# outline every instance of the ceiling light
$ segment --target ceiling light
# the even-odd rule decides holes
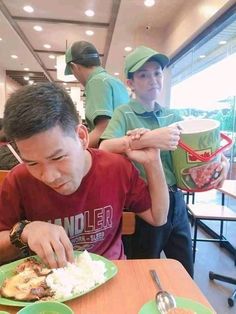
[[[94,34],[94,31],[90,30],[86,30],[85,34],[86,32],[86,35],[91,36]]]
[[[145,6],[150,7],[154,6],[155,2],[155,0],[145,0],[144,3]]]
[[[91,17],[95,15],[93,14],[95,14],[93,10],[86,10],[85,13],[86,16]]]
[[[63,85],[67,85],[67,83],[65,82],[63,82]]]
[[[51,47],[51,45],[47,44],[42,45],[45,47],[43,48],[50,49]]]
[[[228,42],[224,40],[223,40],[219,42],[219,45],[224,45]]]
[[[200,57],[198,58],[203,59],[207,56],[203,54],[203,55],[198,56]]]
[[[42,31],[43,29],[41,26],[37,25],[36,25],[32,28],[34,28],[34,30],[38,31]]]
[[[16,59],[19,57],[16,55],[11,55],[11,58]]]
[[[24,80],[29,81],[29,77],[28,76],[24,76]]]
[[[0,38],[0,41],[2,41],[2,38]]]
[[[119,76],[119,73],[117,72],[114,73],[115,76]]]
[[[128,52],[132,50],[132,47],[128,46],[123,49]]]
[[[28,5],[27,5],[23,7],[23,10],[29,13],[32,13],[34,11],[33,7],[32,7]]]
[[[55,59],[55,55],[49,55],[50,60],[51,59]]]
[[[29,69],[30,68],[26,67],[25,66],[24,71],[29,71]]]

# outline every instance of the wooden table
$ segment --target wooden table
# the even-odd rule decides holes
[[[156,292],[156,288],[149,273],[149,269],[155,269],[159,275],[163,288],[167,290],[176,296],[190,298],[201,303],[210,308],[212,308],[208,301],[180,263],[171,259],[152,259],[148,260],[124,260],[114,261],[118,268],[118,274],[108,282],[91,292],[76,299],[66,302],[74,311],[75,314],[137,314],[144,303],[154,298]],[[16,313],[18,309],[13,307],[1,306],[0,304],[0,310],[8,311],[12,314]]]

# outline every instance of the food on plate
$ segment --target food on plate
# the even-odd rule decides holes
[[[100,260],[93,260],[88,252],[85,251],[76,257],[76,262],[72,264],[68,262],[67,267],[55,269],[49,269],[32,257],[25,260],[17,266],[12,277],[5,279],[0,290],[0,296],[22,301],[49,300],[55,300],[73,297],[73,295],[83,293],[106,281],[105,273],[106,271],[106,267],[104,262]]]
[[[67,267],[55,269],[53,269],[52,273],[47,276],[46,281],[47,284],[51,289],[55,295],[55,299],[68,298],[72,297],[75,294],[80,294],[87,291],[91,289],[97,285],[104,283],[106,280],[105,274],[106,270],[106,267],[104,262],[100,260],[93,260],[87,251],[85,251],[79,255],[74,264],[68,263]]]
[[[195,184],[197,188],[202,188],[210,184],[212,180],[214,180],[218,178],[222,169],[220,163],[216,162],[212,162],[212,163],[205,164],[200,166],[196,166],[188,169],[188,173]],[[184,179],[187,181],[187,178]]]
[[[17,266],[15,270],[15,274],[11,277],[6,279],[3,283],[1,288],[0,293],[3,297],[16,299],[17,300],[27,301],[38,300],[44,298],[53,296],[53,292],[51,290],[47,285],[45,280],[47,275],[52,271],[50,269],[46,268],[35,259],[33,258],[28,258],[22,263]]]
[[[178,308],[175,308],[168,310],[168,314],[197,314],[196,312],[189,309],[185,309],[177,307]]]

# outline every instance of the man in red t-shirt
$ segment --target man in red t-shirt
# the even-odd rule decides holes
[[[67,261],[73,262],[73,249],[84,249],[104,256],[110,259],[116,259],[125,258],[121,238],[121,226],[122,208],[130,208],[145,221],[156,226],[166,223],[169,202],[167,188],[160,158],[160,152],[156,149],[130,150],[128,157],[133,160],[142,163],[145,169],[148,185],[140,178],[139,174],[132,164],[123,156],[88,148],[88,134],[86,128],[78,123],[78,116],[71,98],[60,86],[50,83],[33,86],[27,86],[12,94],[6,103],[4,115],[4,129],[9,138],[14,139],[20,152],[23,163],[12,170],[3,182],[0,193],[0,263],[4,263],[28,253],[29,249],[39,256],[51,267],[60,267],[65,265]]]

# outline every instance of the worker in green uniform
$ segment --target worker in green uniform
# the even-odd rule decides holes
[[[97,147],[101,135],[105,129],[116,107],[122,104],[128,103],[129,99],[127,89],[120,80],[107,73],[101,65],[99,54],[95,46],[88,42],[84,41],[76,41],[66,52],[66,62],[65,75],[73,74],[76,78],[85,88],[85,93],[86,97],[85,104],[85,116],[88,127],[90,131],[89,136],[89,147]]]

